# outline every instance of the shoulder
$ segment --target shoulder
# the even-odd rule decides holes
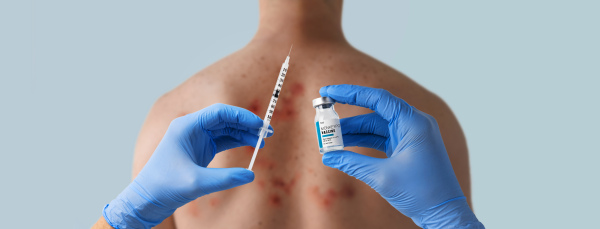
[[[441,134],[449,156],[458,179],[465,195],[470,199],[470,177],[468,153],[468,149],[465,136],[458,120],[451,108],[442,98],[420,85],[404,74],[377,60],[365,54],[360,53],[362,57],[351,61],[364,62],[361,75],[368,75],[368,80],[362,80],[361,77],[356,76],[357,81],[364,83],[363,85],[371,87],[382,88],[397,96],[416,108],[434,117],[438,123]]]
[[[159,97],[154,103],[147,115],[145,120],[139,133],[135,147],[132,176],[135,177],[147,162],[156,148],[170,125],[171,121],[178,117],[200,110],[214,103],[220,102],[216,99],[221,97],[223,83],[219,79],[220,75],[214,69],[214,64],[190,77],[175,88]]]

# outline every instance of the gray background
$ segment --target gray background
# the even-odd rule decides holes
[[[599,185],[599,93],[600,60],[599,1],[527,1],[349,1],[345,3],[343,26],[349,41],[358,48],[403,72],[442,97],[451,106],[461,122],[468,140],[471,156],[474,209],[480,220],[489,228],[572,228],[596,225]],[[245,45],[257,29],[258,5],[257,1],[94,1],[1,1],[0,6],[0,142],[1,210],[2,228],[87,228],[100,217],[102,207],[119,193],[129,182],[134,142],[147,112],[157,98],[199,70]]]

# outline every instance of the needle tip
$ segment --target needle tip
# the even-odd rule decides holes
[[[293,47],[293,43],[289,51],[288,56],[291,54],[291,51]]]

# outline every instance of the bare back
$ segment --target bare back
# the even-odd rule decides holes
[[[191,228],[399,228],[417,228],[411,220],[398,212],[373,190],[365,184],[343,173],[322,164],[313,123],[315,112],[311,105],[311,100],[319,96],[319,87],[334,84],[353,84],[386,89],[421,110],[432,115],[438,120],[447,150],[460,183],[466,196],[470,198],[470,189],[467,148],[463,134],[453,114],[442,100],[397,71],[347,45],[315,45],[309,46],[295,45],[291,58],[289,69],[272,122],[275,132],[274,136],[266,139],[266,146],[259,152],[254,170],[256,177],[254,182],[240,187],[202,197],[175,211],[174,218],[160,225],[170,229],[174,224],[178,229]],[[151,155],[172,119],[201,109],[215,103],[223,103],[246,108],[263,119],[279,69],[287,51],[283,46],[252,44],[201,71],[172,91],[160,98],[153,107],[141,131],[136,148],[134,167],[134,176],[139,172]],[[247,167],[253,152],[253,147],[243,147],[219,153],[208,167]],[[335,106],[341,118],[372,112],[367,109],[341,104]],[[370,149],[354,147],[345,149],[376,157],[386,157],[383,153]]]

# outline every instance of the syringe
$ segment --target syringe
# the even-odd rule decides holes
[[[278,77],[267,111],[265,117],[263,121],[263,127],[260,128],[260,132],[258,141],[255,148],[248,170],[252,170],[260,145],[263,140],[268,132],[272,132],[268,127],[272,118],[281,89],[289,66],[289,61],[290,57],[289,56],[291,52],[293,44],[283,64],[280,71]]]

